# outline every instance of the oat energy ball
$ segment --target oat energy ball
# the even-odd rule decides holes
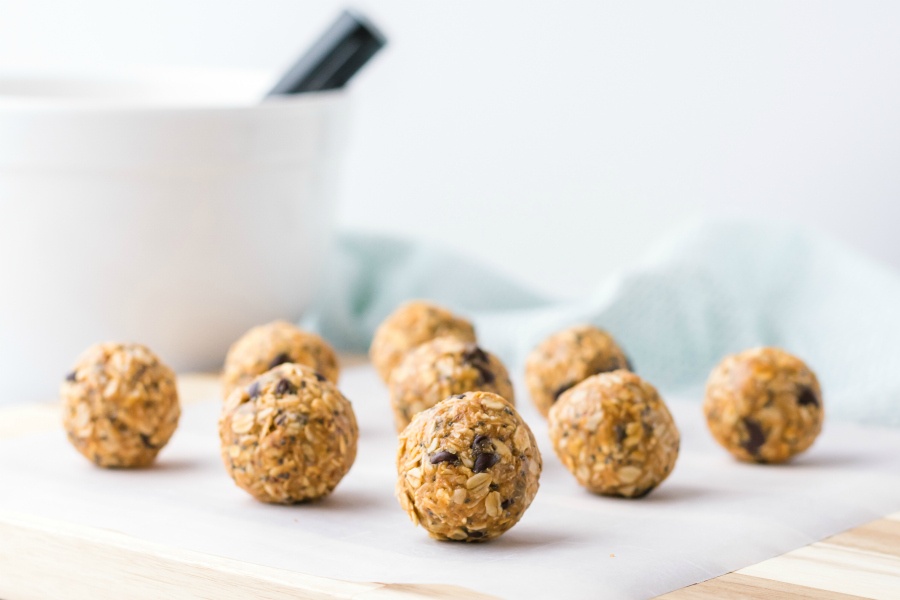
[[[740,460],[764,463],[780,463],[807,449],[820,433],[824,416],[821,390],[816,375],[799,359],[782,350],[774,348],[756,348],[726,357],[712,372],[708,380],[704,408],[708,425],[716,441]]]
[[[402,305],[384,320],[375,332],[370,349],[370,359],[384,382],[389,382],[391,371],[397,367],[407,353],[414,348],[437,337],[456,337],[465,341],[475,342],[476,338],[472,324],[441,307],[422,301],[411,301]]]
[[[400,365],[393,370],[389,382],[391,402],[398,432],[406,427],[416,414],[451,396],[471,391],[484,391],[496,393],[514,405],[514,391],[506,369],[498,358],[480,348],[474,343],[450,337],[442,337],[423,344],[408,353]]]
[[[591,325],[579,325],[553,334],[532,350],[526,361],[525,378],[532,400],[541,413],[545,416],[561,394],[592,375],[622,369],[632,370],[629,360],[612,336],[606,332]]]
[[[64,426],[69,440],[81,454],[101,467],[140,467],[150,465],[175,431],[180,415],[180,408],[175,375],[154,353],[144,346],[137,344],[101,343],[86,349],[61,386],[61,396],[64,407]]]
[[[231,346],[226,358],[223,377],[224,396],[227,398],[235,388],[248,385],[254,378],[274,367],[286,363],[294,363],[304,365],[323,375],[333,383],[338,383],[339,369],[336,354],[329,344],[316,334],[304,331],[292,324],[285,321],[276,321],[252,328]]]
[[[222,460],[237,485],[262,502],[289,504],[320,498],[330,493],[350,469],[356,457],[358,434],[357,422],[350,402],[322,375],[305,366],[289,363],[276,367],[255,379],[250,385],[234,390],[224,404],[219,426]]]
[[[563,394],[549,412],[549,432],[555,451],[563,463],[581,485],[598,494],[636,498],[644,496],[665,480],[672,470],[679,452],[680,434],[669,411],[654,387],[629,371],[620,370],[590,377]]]
[[[397,460],[398,476],[396,493],[401,505],[416,525],[421,524],[433,538],[442,540],[483,541],[496,538],[517,523],[531,503],[538,489],[542,460],[532,432],[511,404],[498,395],[486,392],[471,392],[451,397],[417,415],[400,436]]]

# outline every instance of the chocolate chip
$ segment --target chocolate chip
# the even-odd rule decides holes
[[[455,463],[459,460],[457,455],[451,452],[447,451],[440,451],[431,456],[430,459],[431,464],[438,464],[444,462],[448,462]]]
[[[797,401],[800,406],[806,406],[810,405],[818,407],[819,405],[819,400],[815,393],[811,388],[804,386],[801,390]]]
[[[487,452],[489,453],[481,453],[476,457],[473,469],[474,473],[481,473],[486,471],[493,466],[499,461],[499,456],[496,454]]]
[[[466,361],[482,362],[487,363],[489,362],[489,358],[485,351],[476,345],[472,344],[467,346],[466,351],[463,357]]]
[[[286,379],[281,379],[276,386],[274,390],[275,394],[283,396],[284,395],[292,394],[296,392],[296,388],[291,382]]]
[[[492,372],[487,364],[476,363],[472,365],[478,371],[481,382],[486,385],[490,385],[494,383],[496,379],[495,375]]]
[[[327,378],[325,376],[318,372],[316,372],[315,375],[317,379],[319,382],[323,382],[327,381]]]
[[[514,504],[514,499],[510,498],[509,498],[502,501],[500,507],[501,505],[501,509],[505,510],[507,509]]]
[[[150,438],[147,434],[141,433],[140,438],[144,446],[150,449],[157,449],[157,446],[152,443]]]
[[[766,437],[761,426],[756,420],[749,418],[744,418],[743,422],[749,436],[747,440],[740,444],[746,451],[754,456],[758,454],[760,448],[766,441]]]
[[[462,357],[463,361],[471,366],[478,371],[482,383],[487,384],[493,384],[496,378],[490,367],[490,358],[484,351],[476,345],[472,344],[467,347]]]
[[[627,436],[626,428],[625,425],[620,423],[615,425],[614,430],[616,438],[617,443],[620,444],[624,441]]]
[[[568,383],[561,386],[554,392],[553,397],[555,403],[561,395],[573,387],[574,387],[575,383],[573,381],[572,383]]]
[[[269,370],[283,364],[290,362],[290,356],[286,353],[280,353],[272,359],[268,366]]]
[[[483,531],[479,531],[475,530],[477,531],[468,531],[468,537],[474,539],[479,539],[484,537],[485,533]]]
[[[486,435],[480,434],[475,437],[473,442],[472,447],[480,447],[485,446],[491,444],[491,438]]]
[[[463,399],[465,398],[465,394],[458,394],[451,397],[454,399]]]
[[[65,376],[65,380],[69,382],[76,382],[77,380],[77,371],[72,371]]]
[[[260,385],[258,381],[254,381],[247,389],[247,392],[250,398],[253,399],[260,395]]]

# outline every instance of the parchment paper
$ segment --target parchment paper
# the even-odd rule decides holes
[[[735,463],[707,434],[698,399],[667,399],[682,433],[682,452],[671,478],[643,500],[599,498],[581,489],[556,459],[549,444],[543,419],[532,409],[521,384],[519,406],[541,445],[545,466],[537,499],[519,524],[494,543],[476,544],[437,543],[412,525],[393,497],[395,441],[386,392],[370,367],[346,368],[340,385],[356,409],[362,431],[356,465],[331,497],[317,503],[287,507],[258,504],[231,482],[219,460],[216,421],[220,404],[215,386],[209,386],[207,401],[186,406],[179,429],[153,469],[138,471],[107,471],[93,467],[68,445],[62,430],[0,442],[0,509],[115,530],[144,539],[259,564],[345,580],[453,584],[502,597],[631,598],[650,597],[744,567],[900,509],[900,431],[828,422],[820,439],[809,452],[785,467]]]

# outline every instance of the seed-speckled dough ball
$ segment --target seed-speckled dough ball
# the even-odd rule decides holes
[[[160,450],[167,443],[177,427],[180,411],[175,375],[154,353],[144,346],[137,344],[103,343],[91,347],[84,352],[61,386],[61,396],[64,406],[64,424],[69,440],[79,452],[99,466],[108,467],[142,467],[152,463]]]
[[[606,332],[591,325],[578,325],[553,334],[532,350],[526,361],[525,378],[532,400],[540,412],[545,416],[561,394],[592,375],[622,369],[632,370],[629,360],[612,336]]]
[[[331,493],[351,467],[356,457],[358,437],[358,426],[351,404],[330,381],[320,374],[302,365],[286,363],[264,373],[246,387],[236,389],[225,402],[219,422],[222,458],[227,470],[238,486],[263,502],[287,504],[317,499]]]
[[[410,301],[400,306],[380,324],[374,335],[370,349],[370,359],[384,382],[389,382],[391,371],[397,367],[409,351],[422,344],[438,337],[456,337],[465,341],[475,342],[476,338],[472,324],[441,307],[422,301]]]
[[[598,494],[636,498],[644,496],[665,480],[673,469],[679,452],[680,434],[670,413],[654,387],[630,371],[620,370],[590,377],[563,394],[549,412],[549,432],[555,451],[565,466],[586,489]]]
[[[812,444],[821,431],[824,415],[821,389],[816,376],[802,360],[776,348],[756,348],[726,357],[712,372],[708,380],[704,409],[708,425],[715,439],[739,460],[764,463],[780,463],[805,450]]]
[[[223,377],[223,391],[226,399],[234,389],[248,385],[257,376],[281,364],[294,363],[306,366],[323,375],[333,383],[337,383],[339,374],[338,360],[334,351],[329,344],[318,335],[305,331],[286,321],[276,321],[252,328],[231,346],[226,358]]]
[[[498,395],[486,392],[471,392],[449,398],[418,414],[400,436],[397,462],[398,476],[396,492],[401,505],[415,524],[423,526],[433,538],[442,540],[483,541],[497,537],[517,523],[537,493],[543,461],[532,432],[512,405]]]
[[[507,370],[498,358],[480,348],[474,343],[450,337],[442,337],[423,344],[408,353],[400,365],[393,370],[389,382],[391,402],[398,432],[404,429],[416,414],[451,396],[471,391],[483,391],[496,393],[514,405],[514,392]]]

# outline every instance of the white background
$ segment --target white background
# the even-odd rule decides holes
[[[565,297],[582,293],[611,271],[626,265],[674,225],[699,214],[733,212],[813,223],[896,266],[900,266],[900,3],[894,2],[511,2],[381,0],[357,4],[387,31],[392,44],[354,83],[356,121],[342,189],[340,220],[344,227],[391,232],[436,241],[484,259],[551,293]],[[125,65],[187,65],[265,69],[277,74],[334,17],[342,2],[131,0],[0,0],[0,66],[103,69]]]

